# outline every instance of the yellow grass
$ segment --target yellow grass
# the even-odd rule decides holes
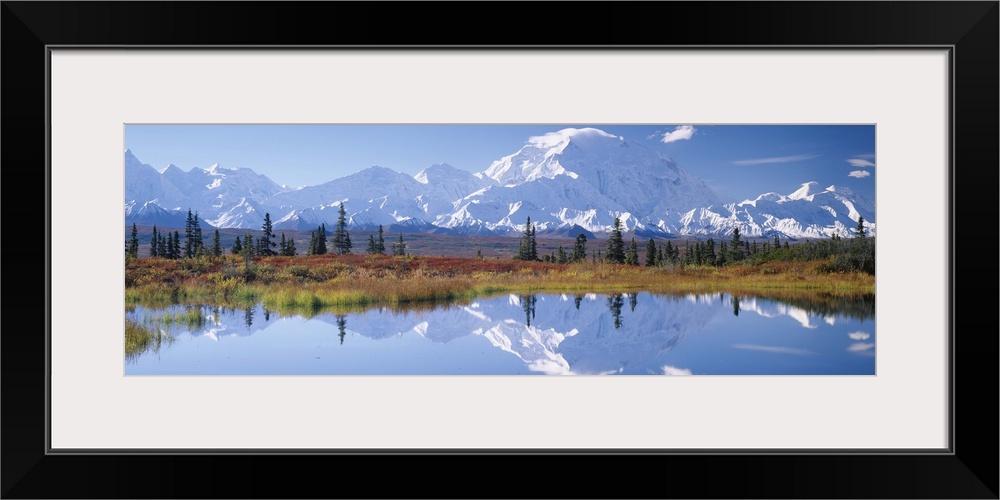
[[[249,271],[231,259],[223,259],[197,269],[161,259],[139,259],[140,264],[126,269],[126,303],[158,306],[176,303],[204,303],[243,307],[261,302],[270,309],[282,312],[297,312],[310,315],[322,310],[453,302],[499,293],[579,292],[616,293],[639,291],[678,294],[724,293],[789,298],[820,294],[827,296],[851,296],[874,293],[874,276],[861,273],[824,273],[819,270],[824,262],[774,262],[758,265],[742,265],[722,267],[651,268],[589,262],[567,265],[528,263],[513,265],[509,262],[486,263],[473,259],[446,259],[430,257],[315,256],[306,258],[271,258],[254,264]]]

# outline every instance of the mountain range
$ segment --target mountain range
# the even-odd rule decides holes
[[[226,168],[217,164],[185,172],[172,164],[160,171],[142,162],[129,150],[125,151],[125,223],[183,228],[188,209],[198,213],[201,221],[211,227],[260,229],[268,212],[275,229],[311,230],[323,223],[334,226],[342,202],[347,213],[349,229],[370,230],[382,224],[387,230],[462,235],[520,235],[529,216],[539,234],[573,236],[581,232],[599,236],[609,234],[617,216],[626,231],[643,237],[700,236],[725,236],[737,228],[747,237],[823,238],[835,235],[851,237],[860,215],[870,234],[875,235],[875,205],[847,188],[805,181],[797,191],[786,194],[771,192],[741,201],[727,200],[669,158],[637,142],[593,128],[569,128],[529,139],[520,150],[498,159],[481,172],[473,173],[443,163],[432,165],[413,176],[376,165],[313,187],[287,188],[247,168]]]

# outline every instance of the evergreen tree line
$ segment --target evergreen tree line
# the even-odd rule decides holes
[[[786,244],[780,248],[775,245],[753,255],[750,260],[755,264],[774,261],[830,260],[824,266],[824,270],[828,272],[842,272],[857,271],[875,275],[875,238],[869,237],[865,228],[863,218],[859,217],[858,225],[854,231],[855,236],[846,240],[838,236],[823,240],[812,240],[790,247]]]
[[[537,250],[536,229],[529,216],[526,221],[525,231],[520,238],[518,251],[513,258],[519,260],[529,260],[534,261],[541,260],[545,262],[552,262],[564,264],[582,261],[586,259],[586,252],[587,236],[581,233],[575,237],[572,253],[560,246],[557,254],[546,255],[539,258]],[[481,252],[477,256],[481,257]]]
[[[648,267],[685,266],[723,266],[742,263],[758,264],[771,261],[817,260],[830,259],[823,269],[832,272],[859,271],[874,274],[875,258],[875,243],[873,238],[868,237],[863,218],[859,217],[854,238],[846,240],[836,235],[827,240],[809,241],[791,247],[786,239],[783,243],[776,234],[771,242],[766,241],[761,244],[743,238],[738,228],[734,228],[731,238],[718,243],[712,238],[702,241],[686,241],[683,249],[669,241],[659,245],[651,238],[646,242],[644,265]],[[627,245],[623,237],[623,228],[620,219],[616,217],[604,252],[598,251],[591,255],[592,262],[607,262],[635,266],[639,266],[638,244],[633,236]],[[568,263],[586,259],[586,237],[581,234],[577,238],[572,257],[560,246],[557,251],[542,259],[547,262]],[[535,230],[529,218],[515,258],[521,260],[537,260]]]
[[[154,224],[151,235],[149,256],[170,259],[192,258],[203,256],[221,257],[224,253],[219,230],[215,229],[210,248],[205,246],[197,212],[193,212],[189,209],[185,227],[184,241],[178,231],[161,231]],[[243,237],[237,236],[230,250],[233,255],[240,255],[247,258],[261,256],[297,256],[298,252],[294,240],[281,233],[280,241],[276,241],[277,236],[274,232],[269,213],[265,213],[260,235],[256,239],[252,231],[248,231]],[[332,246],[335,253],[343,255],[351,253],[352,245],[347,229],[346,210],[341,202],[336,228],[333,235]],[[320,255],[328,253],[326,228],[324,223],[312,232],[306,255]],[[139,243],[137,225],[133,224],[129,238],[125,243],[125,253],[128,258],[138,258]],[[385,254],[385,246],[383,228],[380,224],[377,236],[370,235],[368,252],[374,254]],[[406,246],[401,232],[398,239],[392,246],[392,255],[405,255]]]

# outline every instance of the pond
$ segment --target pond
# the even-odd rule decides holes
[[[139,307],[126,311],[126,322],[151,335],[140,342],[126,342],[125,375],[612,375],[875,375],[875,297],[870,295],[847,299],[830,297],[788,301],[724,294],[674,296],[640,292],[621,294],[512,294],[477,299],[471,302],[397,309],[374,308],[359,312],[321,313],[312,316],[282,315],[258,305],[244,309],[186,305],[157,309]]]

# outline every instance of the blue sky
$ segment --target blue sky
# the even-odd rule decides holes
[[[816,181],[823,187],[832,185],[845,186],[875,203],[875,125],[608,125],[598,124],[502,125],[125,125],[125,146],[142,161],[160,170],[171,163],[186,171],[218,163],[225,167],[249,168],[289,187],[320,184],[376,164],[413,175],[434,163],[445,163],[474,172],[486,170],[492,161],[517,151],[530,137],[570,127],[592,127],[638,141],[674,159],[681,168],[702,179],[722,196],[738,201],[772,191],[788,195],[805,182]]]

